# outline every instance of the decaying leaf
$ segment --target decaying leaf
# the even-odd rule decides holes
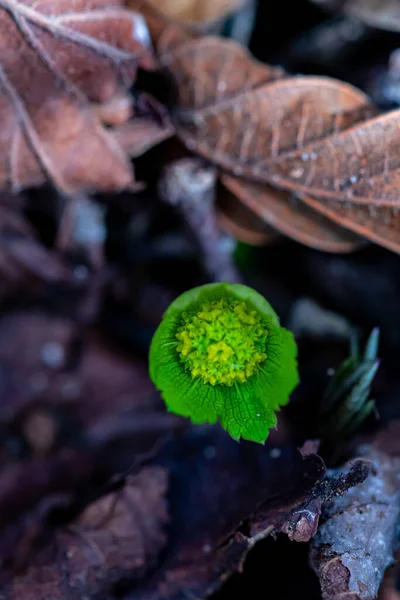
[[[334,222],[344,226],[372,241],[395,252],[400,253],[400,207],[384,207],[364,206],[332,200],[326,202],[320,199],[301,195],[300,197],[303,202],[323,215],[325,215]]]
[[[153,62],[145,23],[142,16],[123,8],[123,2],[118,0],[62,0],[58,2],[43,0],[38,2],[6,0],[0,8],[0,30],[4,42],[0,51],[0,117],[2,124],[2,134],[0,142],[0,186],[10,186],[14,189],[38,185],[48,178],[67,195],[88,189],[103,190],[119,190],[133,184],[133,175],[127,156],[91,110],[89,102],[104,103],[128,89],[134,80],[137,67],[152,68]]]
[[[328,252],[348,252],[358,247],[363,243],[361,238],[337,225],[324,216],[305,206],[291,193],[279,191],[266,184],[244,180],[244,179],[223,174],[221,178],[222,183],[246,206],[264,221],[281,233],[306,245]]]
[[[273,242],[279,235],[275,230],[253,212],[235,195],[229,191],[227,185],[226,189],[220,189],[216,201],[216,209],[218,221],[222,229],[227,232],[235,238],[252,245],[263,245]]]
[[[164,49],[160,59],[175,79],[178,98],[174,119],[178,134],[190,150],[197,152],[232,174],[224,177],[226,184],[253,212],[285,234],[311,246],[331,251],[344,252],[356,247],[359,241],[356,236],[342,231],[344,227],[395,251],[400,252],[400,234],[397,222],[397,212],[400,202],[397,187],[398,159],[398,137],[395,132],[400,111],[376,117],[376,109],[364,94],[351,86],[329,78],[304,76],[288,78],[282,71],[257,63],[245,50],[234,43],[214,38],[185,41],[170,50]],[[276,193],[262,183],[289,190],[298,195],[301,201],[296,208],[288,204],[287,196]],[[324,216],[321,220],[316,217],[315,211]]]
[[[35,557],[26,574],[14,578],[10,586],[0,592],[0,600],[26,600],[28,595],[36,600],[72,600],[76,598],[105,598],[111,591],[114,584],[134,580],[144,574],[154,563],[166,542],[165,526],[168,520],[167,508],[165,498],[168,481],[167,472],[160,467],[144,468],[136,477],[132,477],[120,491],[108,494],[89,506],[75,523],[57,532],[51,546]]]
[[[335,492],[340,493],[364,479],[367,473],[363,465],[357,466],[349,478],[339,477],[332,486],[325,480],[325,467],[321,458],[314,453],[314,444],[310,454],[301,455],[296,448],[267,446],[263,449],[247,443],[236,444],[215,427],[207,432],[181,440],[172,459],[165,456],[166,465],[177,476],[171,482],[170,494],[171,512],[174,518],[164,556],[153,577],[137,589],[128,593],[124,600],[177,600],[183,598],[205,598],[218,589],[233,572],[241,570],[245,557],[256,542],[267,536],[282,532],[295,541],[306,541],[315,534],[322,503]]]
[[[354,153],[351,162],[342,141],[340,155],[334,156],[332,146],[340,139],[340,132],[371,116],[376,111],[365,95],[349,85],[323,77],[285,77],[283,72],[257,62],[242,48],[231,42],[212,37],[186,42],[173,51],[162,56],[163,63],[173,74],[178,87],[179,99],[175,118],[178,133],[189,148],[196,151],[233,173],[251,179],[307,192],[338,193],[334,188],[333,167],[339,168],[338,161],[346,159],[349,171],[347,184],[351,185],[352,165],[356,169],[358,154]],[[330,162],[322,167],[322,158],[317,152],[317,148],[324,148],[325,154],[331,149]],[[327,180],[325,184],[319,184],[319,177]],[[357,181],[360,174],[356,171]]]
[[[134,158],[138,157],[157,144],[171,137],[175,131],[170,123],[158,124],[154,120],[141,118],[137,118],[125,123],[117,126],[113,128],[113,134],[121,148],[130,156]]]
[[[0,319],[0,394],[2,400],[0,414],[0,578],[8,574],[2,571],[24,565],[35,542],[46,533],[48,515],[58,508],[69,507],[101,486],[112,476],[127,469],[135,471],[145,456],[166,439],[177,423],[177,418],[164,412],[148,378],[146,364],[138,359],[129,358],[111,348],[100,338],[86,335],[71,319],[50,316],[39,312],[16,312]],[[122,444],[122,456],[117,445]]]

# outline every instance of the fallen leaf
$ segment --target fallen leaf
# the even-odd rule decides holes
[[[144,468],[137,476],[128,480],[124,488],[119,491],[108,494],[89,506],[75,523],[57,532],[50,548],[35,557],[26,574],[15,577],[10,585],[0,593],[1,600],[24,600],[28,597],[37,600],[44,600],[50,597],[54,600],[71,600],[78,598],[106,597],[111,591],[114,584],[133,580],[142,576],[155,562],[166,541],[165,527],[168,517],[165,495],[168,481],[167,472],[159,467]]]
[[[162,11],[167,16],[175,20],[180,20],[187,23],[204,23],[212,21],[233,12],[243,5],[245,0],[159,0],[157,3],[157,8]],[[153,0],[146,0],[151,4]]]
[[[39,185],[49,178],[65,194],[72,194],[85,190],[119,190],[133,184],[133,174],[127,157],[90,108],[89,102],[106,102],[131,86],[138,66],[150,69],[153,64],[146,27],[142,16],[124,9],[121,0],[62,0],[58,2],[41,1],[37,2],[6,0],[0,9],[0,28],[4,43],[0,51],[0,79],[2,91],[0,95],[0,115],[3,125],[0,147],[0,186],[10,186],[15,190],[28,186]]]
[[[257,62],[242,48],[235,43],[214,38],[187,41],[171,52],[162,55],[161,60],[175,78],[179,95],[175,118],[178,134],[190,149],[199,153],[233,173],[253,180],[266,182],[312,193],[318,177],[327,179],[341,157],[330,156],[330,163],[319,169],[320,157],[314,148],[326,148],[325,153],[346,133],[340,133],[349,126],[364,120],[377,112],[363,93],[349,85],[325,77],[285,77],[282,71]],[[355,153],[351,161],[345,155],[349,170],[358,159]],[[307,189],[302,190],[301,185],[307,179]],[[341,153],[346,154],[342,142]],[[330,187],[327,182],[322,191]]]
[[[296,541],[308,540],[315,533],[323,501],[336,491],[343,491],[365,477],[365,470],[352,479],[339,478],[331,488],[325,478],[325,467],[322,459],[313,453],[303,456],[293,447],[257,446],[245,443],[237,444],[216,427],[208,430],[182,438],[171,457],[165,456],[161,461],[173,474],[169,496],[172,519],[169,539],[163,558],[151,579],[143,581],[141,586],[127,593],[124,600],[177,600],[183,598],[205,598],[216,591],[231,574],[241,569],[249,551],[257,541],[267,536],[283,532]]]
[[[276,231],[270,227],[233,194],[226,189],[221,189],[217,195],[216,204],[216,214],[220,227],[235,238],[251,245],[262,245],[271,243],[277,239],[278,235]]]
[[[112,98],[109,102],[98,104],[92,108],[103,123],[112,126],[110,133],[127,155],[133,158],[139,157],[149,149],[174,135],[174,128],[165,107],[150,96],[142,92],[136,94],[135,103],[129,94],[121,94]]]
[[[272,227],[281,233],[303,244],[328,252],[350,252],[363,244],[363,240],[354,234],[337,225],[329,219],[306,207],[295,197],[289,193],[276,190],[270,186],[223,174],[221,178],[222,183],[240,200],[252,211]]]
[[[0,321],[0,370],[3,375],[0,379],[0,393],[2,400],[0,410],[0,423],[3,427],[28,415],[30,410],[35,410],[36,406],[48,406],[49,410],[67,411],[79,427],[84,430],[122,414],[127,419],[130,411],[153,413],[161,404],[148,375],[146,362],[138,358],[134,360],[110,348],[100,337],[89,336],[71,319],[51,316],[39,311],[27,311],[4,315]]]
[[[165,45],[169,48],[177,46],[185,40],[196,36],[196,33],[188,26],[170,17],[160,9],[158,5],[150,0],[127,0],[127,3],[130,8],[140,13],[145,17],[152,41],[157,50],[161,50]]]
[[[16,312],[3,316],[0,322],[0,440],[0,575],[5,578],[11,569],[23,566],[36,542],[48,534],[50,514],[60,508],[69,508],[86,497],[95,495],[115,473],[132,472],[162,444],[181,421],[163,410],[163,405],[149,380],[145,361],[124,355],[108,346],[100,337],[91,336],[70,319],[57,317],[38,312]]]
[[[210,38],[184,42],[161,55],[162,62],[173,75],[178,91],[178,100],[174,116],[177,132],[189,149],[199,153],[240,179],[223,174],[222,180],[251,210],[276,229],[305,244],[327,251],[348,251],[358,246],[357,237],[341,229],[346,228],[396,252],[400,252],[400,238],[397,213],[398,198],[396,179],[398,170],[396,161],[398,141],[395,132],[399,111],[372,118],[377,110],[362,92],[346,84],[323,77],[285,77],[283,72],[256,62],[244,49],[232,42]],[[303,201],[291,206],[287,196],[274,191],[266,184],[292,191]],[[319,219],[315,211],[324,217]]]
[[[299,195],[300,199],[308,206],[329,218],[331,221],[348,228],[360,235],[386,248],[395,252],[400,253],[400,207],[378,206],[367,206],[331,200],[328,203],[320,199],[307,196]]]
[[[131,157],[135,158],[143,154],[154,146],[173,136],[174,130],[171,124],[167,123],[161,125],[151,119],[137,118],[113,128],[113,134],[121,148]]]

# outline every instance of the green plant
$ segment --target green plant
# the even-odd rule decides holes
[[[379,329],[375,328],[368,339],[363,354],[360,350],[358,341],[353,332],[350,342],[350,355],[336,370],[323,396],[320,408],[320,434],[323,439],[331,440],[335,443],[353,434],[374,409],[376,403],[370,397],[372,383],[379,367],[378,351],[379,341]]]
[[[278,317],[268,302],[260,294],[248,287],[238,284],[216,283],[198,287],[184,293],[173,302],[167,310],[152,340],[149,357],[151,378],[160,391],[170,411],[191,418],[193,423],[215,423],[219,419],[223,428],[235,439],[241,438],[263,443],[267,437],[269,429],[276,424],[275,410],[288,402],[290,394],[298,382],[297,361],[297,348],[291,333],[280,326]]]

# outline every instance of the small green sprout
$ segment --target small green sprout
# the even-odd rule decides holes
[[[151,379],[160,391],[170,411],[190,418],[193,423],[215,423],[219,419],[223,428],[235,439],[241,438],[262,443],[266,440],[270,428],[276,425],[275,411],[288,402],[290,394],[298,383],[297,360],[297,348],[291,333],[280,326],[279,319],[270,305],[260,294],[248,287],[238,284],[216,283],[198,287],[184,293],[173,302],[167,310],[152,340],[149,359]]]
[[[353,333],[350,342],[350,355],[339,367],[335,372],[324,394],[320,408],[321,428],[321,437],[335,440],[342,439],[352,434],[370,414],[375,407],[375,402],[370,398],[371,386],[379,366],[378,352],[379,340],[379,329],[375,328],[371,333],[363,353],[361,354],[357,339]]]

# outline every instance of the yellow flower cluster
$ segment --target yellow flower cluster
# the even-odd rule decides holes
[[[229,386],[247,381],[260,367],[267,357],[265,350],[268,331],[259,314],[246,301],[221,299],[217,301],[204,303],[197,312],[187,312],[182,314],[182,323],[176,335],[178,342],[176,348],[184,367],[190,372],[193,378],[201,378],[203,382],[213,385],[220,384]]]

